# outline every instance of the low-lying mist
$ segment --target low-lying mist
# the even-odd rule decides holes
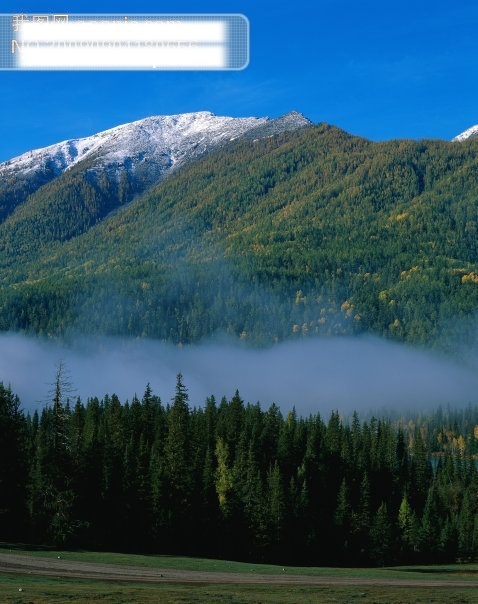
[[[9,333],[0,335],[0,380],[20,397],[24,411],[31,411],[48,403],[58,364],[64,362],[74,392],[69,399],[80,397],[84,403],[88,397],[116,393],[122,402],[129,400],[136,394],[141,397],[148,382],[164,404],[170,402],[174,395],[177,374],[181,372],[188,391],[191,406],[202,406],[208,396],[231,398],[237,388],[244,402],[260,403],[264,409],[274,402],[285,412],[295,406],[300,416],[318,412],[325,416],[333,409],[345,412],[357,411],[424,409],[441,405],[464,405],[478,402],[478,376],[472,367],[461,366],[450,358],[371,337],[306,339],[276,345],[266,349],[252,349],[228,338],[180,348],[150,340],[130,340],[110,338],[77,341],[74,346]]]

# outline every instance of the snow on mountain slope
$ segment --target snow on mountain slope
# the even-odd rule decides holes
[[[147,172],[150,183],[157,181],[161,176],[187,161],[214,149],[223,143],[240,137],[246,133],[267,126],[278,131],[290,130],[311,124],[308,120],[296,111],[276,119],[249,117],[243,118],[221,117],[204,111],[167,116],[155,116],[118,126],[88,137],[64,141],[47,147],[30,151],[8,161],[0,164],[0,178],[4,180],[13,177],[25,179],[48,170],[52,179],[84,160],[88,160],[88,169],[105,171],[109,174],[116,173],[117,177],[124,169],[134,175],[138,169],[143,177]]]
[[[466,140],[470,138],[474,138],[478,136],[478,125],[474,125],[458,135],[453,138],[452,141],[456,141],[460,142]]]

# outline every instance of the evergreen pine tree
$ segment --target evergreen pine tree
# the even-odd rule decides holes
[[[164,451],[165,463],[165,475],[167,482],[167,487],[170,545],[175,548],[187,548],[191,525],[193,521],[191,506],[192,491],[194,482],[192,472],[190,430],[189,424],[190,418],[190,412],[188,402],[188,393],[183,381],[182,374],[177,374],[176,392],[171,406],[167,415],[167,434]]]

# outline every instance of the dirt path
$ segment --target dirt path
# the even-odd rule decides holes
[[[334,585],[339,586],[350,585],[361,586],[374,585],[412,587],[465,587],[478,589],[478,580],[467,581],[463,580],[432,579],[428,580],[422,578],[412,579],[408,577],[393,579],[369,579],[365,578],[303,575],[292,575],[285,572],[280,575],[271,575],[255,573],[237,573],[194,571],[175,569],[158,569],[110,564],[91,563],[5,553],[0,553],[0,573],[27,574],[71,578],[148,583],[188,583],[269,584]]]

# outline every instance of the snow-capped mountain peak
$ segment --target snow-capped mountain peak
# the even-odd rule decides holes
[[[111,128],[88,137],[68,140],[45,147],[27,152],[0,165],[0,177],[13,172],[15,176],[26,177],[31,173],[42,171],[48,168],[55,177],[86,159],[91,160],[90,169],[102,169],[108,172],[139,169],[144,173],[146,167],[150,173],[148,179],[152,182],[184,162],[216,148],[223,143],[240,137],[246,133],[261,126],[277,123],[289,116],[288,123],[282,123],[280,129],[288,130],[311,124],[306,118],[295,112],[274,120],[264,117],[247,117],[243,118],[219,117],[208,111],[196,112],[165,116],[154,116]]]
[[[463,132],[456,136],[451,140],[454,142],[459,142],[472,138],[478,137],[478,125],[474,125]]]

